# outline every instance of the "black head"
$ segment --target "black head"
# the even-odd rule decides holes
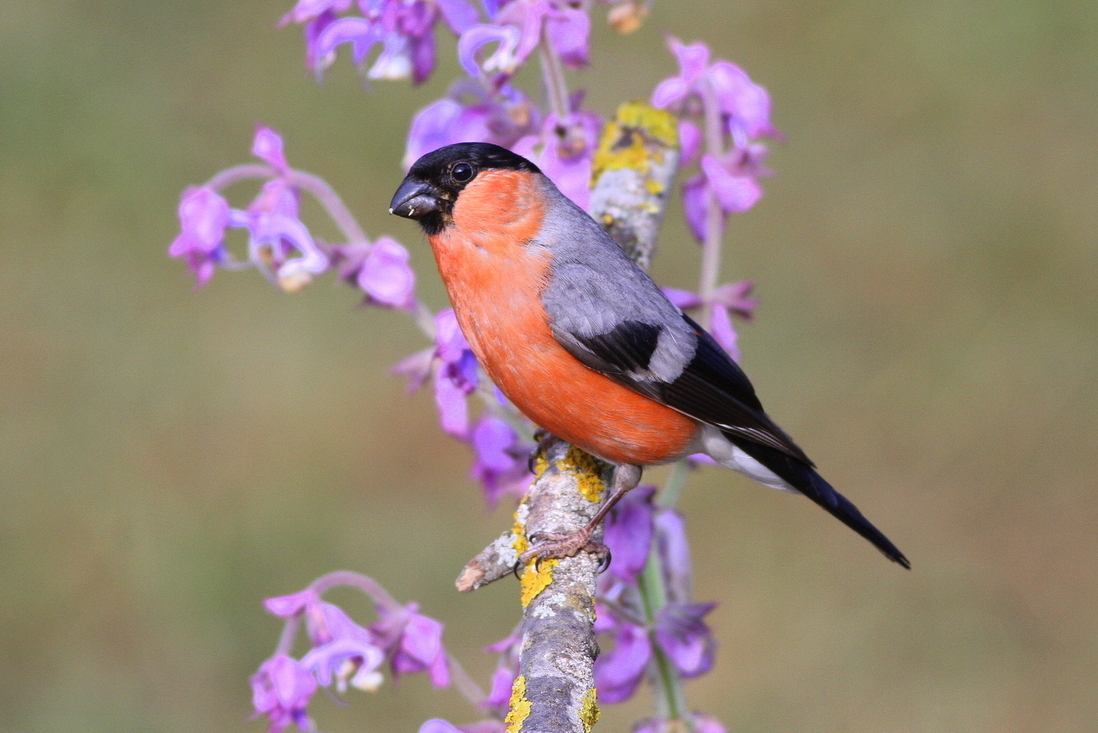
[[[484,170],[516,170],[537,173],[541,172],[532,162],[502,147],[490,143],[468,142],[445,146],[422,156],[412,167],[392,199],[390,213],[416,220],[429,235],[439,232],[449,220],[458,194]]]

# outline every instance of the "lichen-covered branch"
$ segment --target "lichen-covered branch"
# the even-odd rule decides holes
[[[604,130],[594,162],[591,214],[603,227],[642,268],[648,269],[679,161],[677,120],[674,115],[641,102],[630,102],[621,106],[615,117]]]
[[[583,551],[574,557],[529,562],[522,573],[521,590],[524,613],[519,672],[512,691],[507,733],[587,733],[598,717],[592,671],[598,649],[594,634],[594,595],[599,559]],[[674,116],[639,102],[624,104],[604,131],[594,165],[591,214],[643,268],[650,261],[678,161],[678,135]],[[612,467],[567,444],[553,443],[537,459],[537,477],[516,513],[515,526],[468,563],[457,583],[460,590],[472,590],[512,572],[531,536],[569,534],[583,528],[595,514],[611,484]]]
[[[600,558],[583,551],[572,557],[529,562],[523,570],[520,585],[524,613],[518,677],[514,683],[507,720],[509,733],[587,733],[598,717],[592,670],[598,651],[593,626],[595,618],[594,592]],[[516,513],[516,534],[524,545],[528,536],[569,534],[580,530],[592,519],[604,499],[614,468],[563,442],[553,442],[537,460],[537,478]]]

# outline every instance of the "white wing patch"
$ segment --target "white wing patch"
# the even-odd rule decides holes
[[[770,487],[797,494],[801,493],[762,464],[726,438],[717,427],[703,423],[695,441],[696,452],[706,453],[721,465],[739,472],[758,482]]]

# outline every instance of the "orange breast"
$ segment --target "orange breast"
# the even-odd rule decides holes
[[[629,389],[584,366],[558,344],[548,327],[548,319],[539,297],[550,273],[551,253],[536,244],[528,244],[537,233],[544,215],[532,176],[512,171],[487,171],[462,191],[453,213],[455,222],[430,240],[459,323],[476,356],[497,386],[526,416],[551,433],[611,462],[645,465],[681,458],[696,431],[696,424],[687,417]]]

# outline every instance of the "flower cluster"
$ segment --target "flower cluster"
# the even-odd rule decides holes
[[[443,624],[419,613],[417,604],[400,605],[372,579],[358,574],[343,572],[324,576],[299,593],[268,599],[265,604],[268,612],[287,621],[277,651],[262,664],[252,678],[253,704],[257,714],[268,717],[271,733],[278,733],[292,723],[303,731],[316,730],[306,712],[307,706],[318,687],[334,687],[340,694],[351,687],[369,691],[375,691],[383,681],[382,669],[386,662],[393,677],[425,671],[436,688],[450,685],[449,661],[442,644]],[[374,601],[379,620],[367,627],[357,624],[340,608],[321,599],[323,592],[335,586],[349,586],[362,591]],[[304,621],[310,649],[299,659],[290,656],[298,627]]]
[[[715,644],[703,619],[716,604],[696,603],[690,600],[690,560],[682,515],[673,509],[658,507],[654,504],[655,486],[642,486],[629,493],[609,515],[605,530],[605,541],[615,558],[610,569],[599,581],[597,630],[613,641],[613,647],[601,655],[595,665],[595,677],[601,700],[610,703],[628,700],[645,676],[654,676],[657,654],[670,663],[681,678],[691,678],[704,673],[712,667]],[[654,571],[658,577],[646,576]]]
[[[580,96],[568,96],[562,68],[581,68],[589,62],[590,19],[585,8],[567,0],[484,0],[482,13],[465,0],[300,0],[280,23],[298,23],[304,26],[307,65],[319,75],[334,62],[339,46],[350,45],[352,61],[371,79],[424,81],[436,67],[435,26],[441,21],[457,37],[457,58],[469,77],[455,84],[447,96],[428,105],[413,118],[404,163],[409,166],[424,153],[457,141],[491,142],[515,149],[538,163],[566,194],[585,206],[597,131],[602,123],[593,112],[579,110]],[[544,114],[511,82],[516,73],[536,54],[541,61],[543,78],[550,97],[550,114]],[[371,62],[374,48],[381,48]]]
[[[463,0],[308,0],[300,0],[292,10],[281,19],[281,25],[293,22],[304,25],[307,66],[319,76],[334,62],[337,47],[345,43],[351,44],[353,62],[365,70],[367,60],[375,46],[380,46],[380,51],[366,72],[367,78],[393,80],[411,78],[416,84],[424,81],[433,70],[436,62],[434,31],[439,19],[455,34],[462,34],[478,21],[478,13],[475,7]]]
[[[680,117],[680,137],[683,153],[683,166],[698,162],[701,171],[683,184],[684,207],[690,228],[700,242],[721,232],[711,232],[711,201],[717,202],[721,215],[746,211],[758,201],[763,192],[757,178],[769,173],[763,164],[768,150],[757,139],[779,135],[770,122],[770,99],[765,89],[752,81],[740,67],[722,59],[710,63],[710,50],[702,43],[684,45],[676,38],[669,38],[669,45],[679,64],[680,73],[661,82],[650,97],[653,106],[670,110]],[[723,218],[716,221],[723,227]]]
[[[187,188],[179,205],[181,232],[170,245],[168,255],[186,260],[200,287],[208,282],[218,267],[232,269],[255,267],[283,289],[292,292],[302,289],[316,276],[337,265],[344,278],[355,281],[372,303],[411,310],[417,306],[414,296],[415,279],[406,250],[393,239],[383,238],[371,244],[329,186],[315,177],[288,167],[281,138],[274,130],[260,125],[255,135],[251,152],[264,164],[238,166],[223,171],[201,186]],[[311,193],[349,237],[347,245],[331,247],[317,241],[299,217],[299,203],[302,192]],[[236,182],[258,179],[264,181],[258,194],[245,209],[232,209],[221,191]],[[232,256],[225,237],[232,228],[244,229],[248,234],[247,255],[242,261]]]
[[[534,445],[522,438],[513,425],[520,424],[520,417],[517,411],[496,388],[483,378],[477,362],[458,325],[452,309],[443,309],[434,318],[434,346],[407,357],[394,367],[393,371],[408,378],[410,390],[416,390],[432,378],[435,399],[443,429],[451,436],[470,444],[475,452],[471,476],[482,484],[489,504],[494,505],[503,494],[521,495],[532,478],[526,461]],[[483,396],[484,412],[475,423],[470,419],[468,397],[479,390]],[[524,433],[530,435],[531,429],[524,425]]]

